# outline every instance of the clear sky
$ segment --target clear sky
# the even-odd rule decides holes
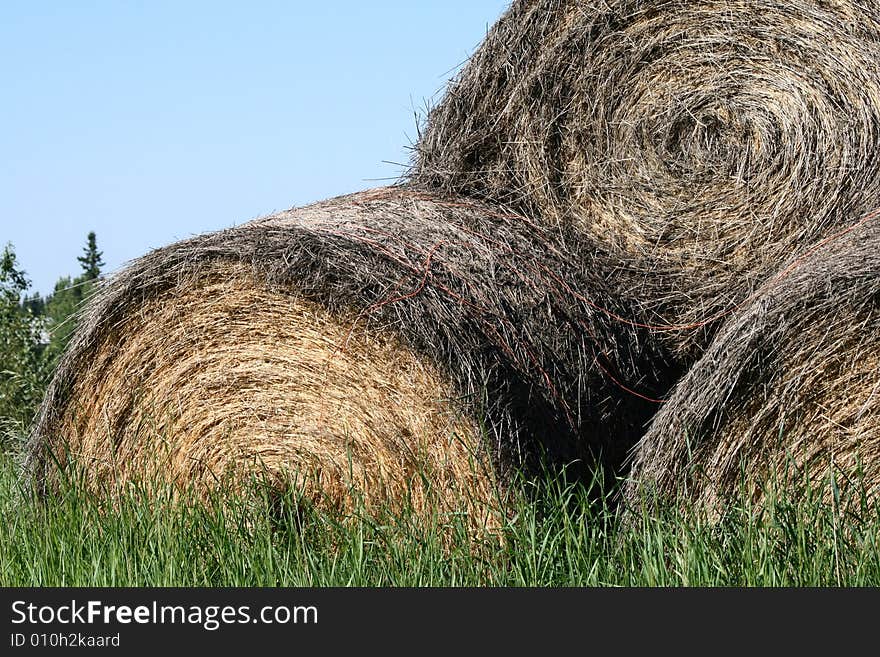
[[[95,230],[109,272],[152,248],[198,233],[228,227],[273,211],[377,185],[400,174],[408,158],[407,147],[416,137],[414,112],[424,112],[509,3],[505,0],[398,0],[302,2],[40,1],[2,1],[0,16],[0,244],[11,241],[37,292],[48,293],[60,275],[76,274],[87,231]]]

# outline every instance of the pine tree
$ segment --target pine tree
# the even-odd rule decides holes
[[[82,279],[86,280],[95,280],[99,277],[101,270],[105,263],[102,260],[103,253],[97,249],[96,238],[95,231],[90,231],[87,236],[87,245],[83,248],[84,254],[77,258],[81,265],[84,272]]]
[[[66,348],[76,328],[76,321],[75,314],[88,294],[93,283],[86,278],[86,273],[74,280],[70,276],[58,278],[52,293],[46,297],[44,312],[45,324],[50,336],[50,341],[46,351],[46,357],[54,364]]]
[[[42,317],[45,311],[45,301],[41,295],[37,292],[32,293],[34,294],[24,296],[21,305],[23,311],[28,312],[35,317]]]

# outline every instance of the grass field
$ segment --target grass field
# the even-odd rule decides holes
[[[716,524],[700,523],[669,507],[628,519],[578,488],[547,484],[540,493],[517,505],[499,540],[469,543],[461,519],[443,517],[423,528],[405,513],[396,516],[343,518],[314,512],[304,516],[295,513],[293,500],[228,499],[223,511],[199,505],[127,496],[113,508],[103,507],[73,484],[43,505],[24,492],[12,455],[0,457],[0,586],[573,586],[880,585],[880,512],[861,498],[850,500],[848,505],[825,505],[807,499],[796,504],[779,500],[760,515],[738,504]]]

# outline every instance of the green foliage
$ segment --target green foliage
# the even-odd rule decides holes
[[[35,317],[40,317],[44,314],[45,308],[45,300],[39,295],[41,294],[35,292],[31,295],[25,295],[22,301],[22,309],[28,312]]]
[[[46,347],[45,358],[52,368],[66,348],[76,328],[76,313],[93,288],[95,282],[82,276],[72,279],[68,276],[60,278],[56,283],[54,290],[44,301],[44,309],[43,313],[46,329],[50,337],[49,343]]]
[[[11,243],[7,243],[4,249],[0,263],[0,292],[6,298],[14,298],[17,303],[24,291],[29,288],[30,283],[24,271],[19,268],[14,250]]]
[[[43,326],[41,320],[33,315],[28,308],[22,306],[22,297],[30,284],[23,270],[19,267],[12,245],[7,244],[0,259],[0,446],[6,441],[11,433],[19,430],[29,423],[39,403],[45,383],[46,375],[40,342],[40,337]]]
[[[89,232],[83,256],[78,258],[84,272],[76,278],[66,276],[58,280],[52,293],[44,299],[38,294],[26,294],[31,283],[18,263],[12,244],[6,246],[0,259],[0,447],[7,443],[11,436],[22,433],[33,418],[48,382],[60,356],[65,350],[76,327],[76,314],[94,287],[103,267],[102,253],[98,251],[95,233]]]
[[[38,302],[32,299],[26,298],[25,305],[40,309],[40,314],[44,321],[44,327],[49,336],[49,343],[45,346],[44,359],[48,367],[53,370],[60,356],[65,350],[77,326],[77,313],[94,289],[103,267],[102,252],[98,251],[95,232],[88,232],[86,245],[83,249],[84,255],[77,258],[84,272],[78,277],[64,276],[58,279],[51,294]]]

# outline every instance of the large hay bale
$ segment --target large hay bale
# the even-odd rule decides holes
[[[743,484],[759,503],[768,490],[797,494],[806,488],[829,495],[832,473],[839,491],[847,485],[858,494],[862,485],[869,496],[880,494],[880,217],[875,213],[866,216],[853,231],[793,260],[760,290],[759,296],[725,325],[699,362],[684,376],[636,449],[627,497],[635,504],[648,487],[670,498],[680,496],[706,510],[719,511],[728,499],[738,499]]]
[[[546,225],[573,226],[626,264],[612,285],[633,304],[626,321],[646,322],[690,356],[698,354],[725,315],[731,312],[793,252],[833,232],[840,221],[871,210],[880,203],[880,10],[877,2],[750,0],[611,0],[595,3],[576,0],[517,0],[500,20],[429,118],[418,146],[412,179],[424,187],[501,203]]]
[[[422,464],[405,454],[419,452],[441,486],[487,491],[480,477],[462,480],[465,456],[476,452],[503,479],[513,468],[530,474],[547,465],[587,477],[600,464],[613,476],[683,369],[694,363],[728,316],[751,312],[756,291],[789,257],[839,230],[852,217],[880,205],[880,11],[875,2],[742,2],[516,0],[429,117],[406,185],[330,201],[166,247],[134,263],[100,291],[53,381],[32,436],[30,463],[40,482],[52,484],[51,454],[74,440],[66,455],[95,464],[95,478],[129,478],[149,471],[141,456],[153,436],[145,417],[168,433],[171,478],[200,481],[268,461],[273,476],[302,467],[318,469],[322,494],[361,485],[370,499],[395,498]],[[317,391],[319,362],[333,382]],[[460,435],[462,448],[449,448],[448,432]],[[347,475],[340,465],[343,454],[355,464]],[[199,358],[207,370],[202,378],[192,375]],[[210,297],[214,289],[226,290],[224,302]],[[240,302],[260,309],[250,319]],[[418,371],[414,385],[399,374]],[[246,422],[234,408],[253,410]]]
[[[247,265],[222,258],[182,270],[175,285],[143,299],[119,324],[99,337],[87,365],[72,384],[70,405],[54,432],[67,440],[59,447],[85,467],[83,474],[93,490],[134,481],[161,481],[206,492],[218,484],[241,484],[233,479],[265,474],[272,485],[298,485],[311,503],[350,510],[355,495],[364,494],[366,502],[408,500],[418,512],[437,502],[423,484],[428,479],[434,492],[458,501],[472,499],[485,505],[493,499],[492,474],[481,453],[478,425],[458,411],[448,379],[431,363],[408,350],[391,333],[362,328],[356,331],[357,318],[340,316],[291,292],[266,286]]]
[[[624,312],[604,286],[608,264],[597,257],[584,268],[585,253],[596,250],[582,239],[564,240],[519,216],[471,202],[433,199],[402,189],[389,188],[329,201],[171,245],[146,255],[109,280],[88,307],[83,322],[51,385],[31,439],[31,467],[45,488],[57,481],[54,453],[64,463],[83,464],[94,483],[124,482],[153,477],[204,487],[231,473],[267,472],[275,479],[302,469],[317,474],[316,485],[307,492],[343,505],[350,485],[360,488],[369,503],[401,500],[424,469],[428,485],[443,491],[468,491],[484,509],[493,503],[493,474],[577,464],[589,473],[600,459],[614,469],[637,439],[655,404],[626,390],[630,387],[656,397],[675,378],[639,329],[613,323],[597,306]]]

